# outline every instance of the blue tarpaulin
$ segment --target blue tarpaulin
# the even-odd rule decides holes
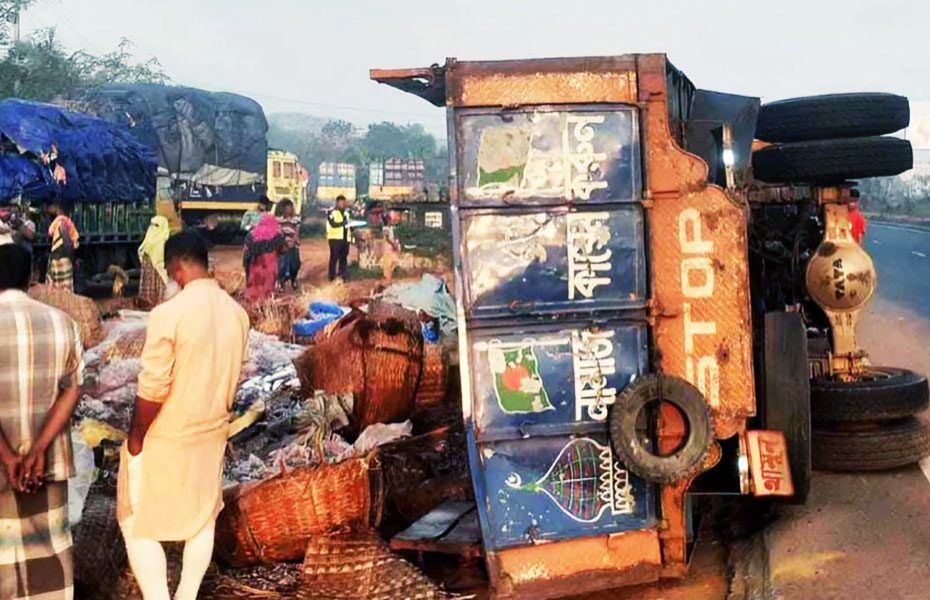
[[[153,84],[114,84],[107,86],[85,89],[74,94],[70,101],[83,112],[94,115],[124,128],[144,144],[156,150],[160,167],[173,174],[193,174],[206,164],[264,175],[266,168],[267,141],[266,136],[268,125],[262,108],[255,100],[236,94],[206,91],[188,87]]]
[[[64,202],[133,202],[154,198],[157,167],[156,153],[122,129],[97,118],[68,111],[56,106],[13,99],[0,100],[0,203],[20,196],[34,202],[57,200]],[[68,179],[65,184],[57,183],[49,167],[41,161],[41,154],[50,152],[54,143],[57,148],[57,161],[64,169]]]

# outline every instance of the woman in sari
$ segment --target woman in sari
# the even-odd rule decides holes
[[[51,241],[51,249],[47,274],[47,282],[51,287],[70,291],[74,291],[73,272],[73,260],[75,251],[79,245],[79,234],[73,222],[62,210],[58,204],[52,204],[49,208],[49,212],[54,218],[49,228],[48,234]]]
[[[138,298],[139,308],[150,309],[162,302],[169,279],[164,262],[164,246],[170,235],[170,227],[166,217],[158,215],[152,218],[144,239],[138,250],[141,264],[141,274]]]
[[[268,298],[273,294],[277,278],[277,258],[284,248],[284,238],[279,224],[274,215],[264,212],[257,225],[247,234],[245,244],[245,252],[247,265],[247,284],[245,294],[246,301],[250,303],[258,303]]]

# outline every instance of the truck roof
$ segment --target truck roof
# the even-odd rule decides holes
[[[638,62],[645,60],[661,60],[679,76],[684,76],[668,62],[664,54],[627,54],[606,57],[570,57],[483,61],[460,61],[455,58],[447,58],[444,65],[435,64],[429,67],[406,69],[374,69],[370,71],[371,79],[423,98],[436,106],[446,106],[447,98],[456,106],[477,105],[481,97],[480,88],[507,86],[518,86],[528,77],[545,79],[542,86],[552,92],[584,85],[590,90],[592,97],[597,96],[599,88],[616,88],[616,78],[627,73],[633,74],[626,82],[634,88]]]

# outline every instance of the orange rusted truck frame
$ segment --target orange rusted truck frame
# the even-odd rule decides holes
[[[671,130],[682,126],[670,116],[669,66],[663,53],[602,58],[568,58],[487,62],[459,62],[450,58],[444,67],[397,70],[372,70],[372,79],[419,95],[436,104],[451,108],[567,104],[627,104],[640,108],[644,161],[643,202],[648,230],[651,291],[649,314],[655,353],[653,369],[689,380],[700,389],[711,406],[717,440],[744,433],[747,419],[755,414],[747,245],[747,208],[744,200],[708,182],[708,167],[700,158],[682,149]],[[687,571],[685,497],[692,480],[661,487],[661,515],[656,529],[545,543],[496,551],[488,560],[494,591],[503,596],[548,597],[682,576]],[[662,411],[659,428],[659,446],[675,447],[684,432],[682,419],[675,410]],[[721,457],[720,447],[715,444],[703,468],[711,468]]]

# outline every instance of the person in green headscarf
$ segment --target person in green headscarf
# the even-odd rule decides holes
[[[141,308],[151,309],[159,304],[163,299],[169,278],[164,261],[164,246],[170,235],[170,227],[166,217],[158,215],[152,218],[144,239],[138,250],[142,269],[137,302]]]

